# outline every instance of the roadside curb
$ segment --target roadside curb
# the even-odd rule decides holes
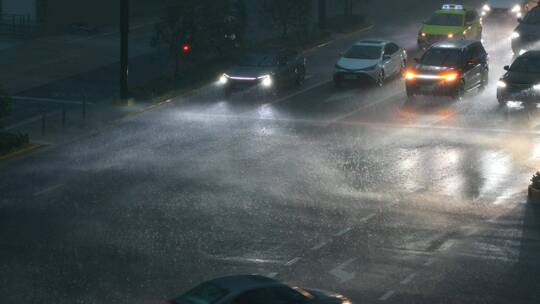
[[[16,151],[10,153],[3,156],[0,156],[0,162],[3,162],[26,156],[35,152],[45,147],[46,147],[46,145],[40,144],[30,144],[30,145],[26,147]]]

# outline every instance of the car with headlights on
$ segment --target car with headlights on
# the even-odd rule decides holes
[[[525,10],[526,3],[522,1],[521,2],[514,0],[488,0],[483,6],[481,15],[487,17],[509,16],[517,18],[521,18]]]
[[[520,23],[515,30],[511,33],[511,44],[514,54],[519,55],[524,53],[529,50],[535,50],[540,49],[540,7],[535,7],[525,15],[523,19],[518,19],[519,23]]]
[[[488,82],[488,73],[489,69],[488,60],[488,55],[480,41],[472,40],[458,40],[460,41],[442,42],[435,44],[429,48],[417,62],[416,66],[412,69],[408,70],[405,75],[407,96],[412,97],[416,95],[427,95],[448,96],[459,100],[464,94],[467,91],[477,88],[484,89]]]
[[[417,40],[418,48],[424,50],[436,42],[451,40],[481,40],[483,29],[481,18],[476,10],[462,5],[454,4],[444,4],[441,9],[436,11],[429,19],[424,22],[419,31]]]
[[[236,275],[215,279],[201,284],[180,296],[168,301],[169,304],[351,304],[351,301],[342,295],[336,293],[318,290],[293,287],[270,278],[256,275]]]
[[[511,66],[505,66],[506,73],[503,76],[498,82],[497,89],[497,98],[500,105],[506,105],[508,101],[516,101],[528,103],[540,103],[540,51],[528,51],[515,59]]]
[[[222,74],[218,81],[218,85],[222,86],[224,91],[227,96],[235,92],[255,88],[261,89],[264,92],[274,92],[279,89],[285,87],[303,84],[306,74],[306,58],[297,51],[292,49],[270,49],[272,50],[255,51],[251,51],[243,55],[237,63]]]
[[[341,86],[344,82],[372,81],[379,86],[383,85],[386,79],[401,74],[405,69],[407,62],[407,53],[403,48],[392,42],[383,40],[364,40],[356,43],[345,52],[336,64],[333,78],[334,82],[337,87]]]

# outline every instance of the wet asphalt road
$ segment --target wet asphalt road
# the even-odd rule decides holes
[[[540,111],[515,105],[499,109],[495,97],[496,81],[511,58],[508,37],[514,25],[510,21],[487,23],[485,41],[491,60],[491,84],[484,93],[472,92],[461,102],[425,98],[406,104],[403,81],[395,78],[382,89],[366,87],[337,90],[328,82],[338,53],[360,37],[384,36],[413,49],[419,21],[406,21],[396,34],[394,24],[379,24],[369,32],[358,34],[309,52],[310,77],[302,89],[288,91],[274,99],[263,99],[250,92],[225,101],[217,88],[211,86],[155,110],[128,119],[100,133],[1,166],[0,173],[0,296],[2,303],[159,303],[205,280],[229,274],[260,273],[302,286],[342,292],[356,303],[540,303],[540,209],[526,203],[526,187],[533,172],[540,168]],[[411,20],[421,20],[422,11],[411,13]]]

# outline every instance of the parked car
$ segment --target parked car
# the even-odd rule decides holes
[[[190,304],[194,303],[223,304],[329,304],[351,304],[351,301],[343,296],[336,293],[317,290],[309,290],[290,286],[270,278],[254,275],[239,275],[219,278],[203,283],[182,295],[171,300],[167,303],[174,304]]]
[[[219,79],[219,83],[223,88],[226,95],[230,95],[234,92],[256,87],[261,89],[265,92],[274,92],[283,87],[303,84],[306,74],[306,58],[297,51],[290,49],[268,49],[270,50],[256,51],[249,52],[242,57],[237,64],[226,71]]]
[[[527,13],[523,19],[517,19],[520,23],[517,27],[513,32],[511,38],[511,43],[513,52],[517,55],[522,54],[529,50],[540,49],[540,7],[534,7],[531,11]]]
[[[437,43],[428,49],[422,57],[418,60],[414,69],[407,71],[406,76],[406,89],[408,98],[417,95],[436,95],[449,96],[456,99],[461,98],[466,91],[476,88],[484,88],[488,82],[488,73],[489,69],[488,60],[488,55],[480,41],[460,40],[458,41]]]
[[[497,97],[499,104],[506,105],[508,101],[517,101],[529,103],[540,103],[540,51],[529,51],[515,59],[511,66],[505,66],[506,73],[503,76],[498,82]]]
[[[339,86],[347,81],[360,81],[367,80],[375,82],[378,86],[382,86],[386,79],[399,74],[403,72],[406,66],[407,60],[407,55],[406,51],[395,43],[382,40],[364,40],[354,44],[338,61],[335,66],[335,70],[333,78],[336,86]]]

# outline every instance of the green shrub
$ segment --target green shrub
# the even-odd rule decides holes
[[[0,132],[0,155],[9,153],[23,147],[29,143],[29,137],[27,134],[15,133]]]

